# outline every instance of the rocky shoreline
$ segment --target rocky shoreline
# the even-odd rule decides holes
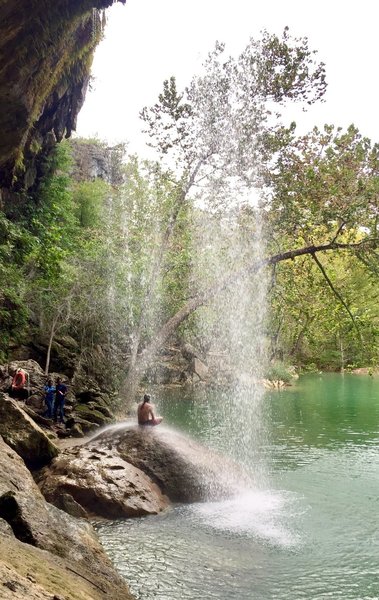
[[[0,597],[5,599],[94,600],[105,598],[132,599],[126,583],[117,573],[105,554],[90,523],[93,517],[112,519],[137,517],[159,513],[177,502],[193,502],[211,498],[217,499],[233,494],[240,485],[248,483],[248,477],[232,462],[226,469],[226,459],[164,426],[157,428],[140,428],[133,420],[98,429],[116,420],[103,393],[99,389],[71,388],[68,400],[66,427],[58,427],[43,415],[43,385],[46,378],[38,364],[31,360],[0,367],[0,529],[2,534],[0,545]],[[29,372],[30,396],[24,401],[12,399],[7,393],[12,372],[20,366]]]
[[[28,360],[0,367],[0,406],[0,528],[1,532],[0,551],[0,598],[17,600],[99,600],[105,598],[117,598],[121,600],[132,600],[127,584],[116,571],[102,548],[88,519],[81,518],[80,513],[74,516],[46,501],[34,478],[42,467],[47,468],[61,453],[59,436],[83,435],[115,419],[98,389],[77,391],[78,397],[71,391],[68,399],[66,427],[58,427],[49,419],[44,418],[43,387],[46,377],[37,362]],[[16,367],[23,367],[29,374],[29,397],[24,402],[10,398],[6,392]],[[90,414],[92,410],[91,421],[82,417],[84,409]]]
[[[35,600],[39,599],[66,600],[117,598],[128,600],[132,598],[125,581],[118,575],[105,554],[89,522],[71,516],[46,501],[20,455],[15,452],[0,436],[0,527],[2,532],[0,546],[0,597],[6,599]],[[5,402],[2,396],[0,403]]]

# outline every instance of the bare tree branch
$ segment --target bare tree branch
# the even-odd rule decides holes
[[[332,243],[334,243],[342,231],[346,223],[346,221],[342,220],[341,224],[336,233],[332,241]]]
[[[336,289],[333,284],[325,270],[322,264],[316,255],[317,254],[312,254],[312,257],[316,263],[328,285],[336,297],[345,309],[349,315],[352,321],[353,325],[357,332],[360,340],[362,344],[362,335],[360,330],[353,315],[348,306],[341,295]]]

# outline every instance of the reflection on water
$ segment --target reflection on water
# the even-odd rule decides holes
[[[377,516],[379,507],[379,381],[366,377],[329,375],[303,377],[297,386],[284,392],[267,394],[264,405],[266,434],[252,453],[239,449],[242,463],[247,455],[256,457],[248,466],[253,474],[256,464],[263,463],[268,471],[265,479],[257,478],[257,488],[223,502],[178,506],[159,516],[99,525],[100,536],[117,567],[127,579],[136,598],[143,600],[217,599],[222,600],[290,600],[305,599],[379,600],[379,533]],[[223,438],[223,424],[216,411],[219,394],[203,393],[199,400],[178,390],[156,399],[168,422],[191,432],[196,437],[221,450],[230,448]],[[216,433],[209,425],[208,412],[212,413]]]

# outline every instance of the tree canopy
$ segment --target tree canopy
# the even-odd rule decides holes
[[[353,124],[345,131],[332,125],[298,136],[295,123],[287,124],[282,113],[286,104],[296,102],[304,109],[323,98],[326,89],[325,68],[304,38],[293,39],[286,28],[281,37],[264,32],[259,40],[251,40],[238,58],[226,56],[225,45],[218,43],[205,62],[203,70],[180,92],[173,77],[165,82],[156,104],[140,113],[150,145],[156,150],[157,161],[143,161],[134,156],[113,155],[120,178],[117,184],[97,179],[84,181],[74,176],[68,143],[60,145],[33,203],[25,203],[12,215],[1,215],[0,271],[4,283],[0,297],[0,321],[5,332],[1,350],[6,354],[9,340],[21,338],[31,326],[48,345],[47,370],[55,336],[70,335],[78,342],[80,361],[91,374],[111,372],[118,387],[127,368],[126,391],[130,400],[155,356],[169,339],[193,339],[201,343],[200,328],[205,326],[226,345],[223,333],[229,326],[224,310],[231,310],[259,340],[255,352],[268,353],[271,360],[290,360],[306,367],[313,364],[334,367],[377,362],[379,317],[376,307],[379,192],[378,145],[361,136]],[[247,365],[250,340],[235,323],[231,340]],[[267,281],[268,314],[263,308]]]

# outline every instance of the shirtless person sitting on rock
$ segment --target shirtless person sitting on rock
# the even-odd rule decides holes
[[[153,410],[153,406],[150,402],[150,395],[145,394],[142,402],[138,406],[138,424],[145,426],[153,426],[158,425],[162,422],[163,418],[161,417],[155,417]]]

